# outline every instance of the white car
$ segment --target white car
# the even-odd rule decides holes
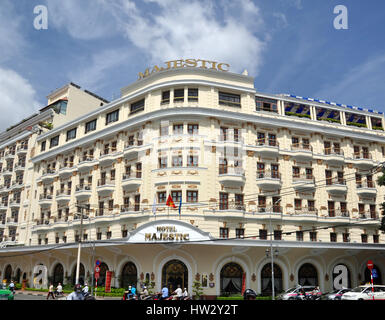
[[[373,292],[372,290],[372,286],[370,285],[362,285],[364,286],[359,286],[355,288],[350,291],[343,294],[342,296],[342,300],[385,300],[385,285],[374,285],[373,288]]]

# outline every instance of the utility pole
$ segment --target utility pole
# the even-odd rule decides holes
[[[80,263],[81,251],[81,246],[83,229],[83,207],[77,205],[77,208],[80,208],[81,217],[80,230],[80,235],[78,243],[78,251],[77,260],[76,277],[75,284],[79,284]]]

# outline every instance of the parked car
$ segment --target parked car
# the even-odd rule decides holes
[[[373,287],[374,293],[372,290],[372,286],[370,285],[363,285],[355,288],[350,291],[343,294],[342,296],[342,300],[385,300],[385,285],[374,285]]]
[[[0,300],[14,300],[14,295],[12,291],[8,289],[5,285],[0,285]]]
[[[338,289],[328,293],[323,294],[322,296],[322,300],[341,300],[342,295],[347,292],[351,291],[353,289],[348,288],[344,288],[342,289]]]
[[[277,299],[284,300],[308,300],[306,299],[313,300],[318,299],[320,298],[322,294],[320,291],[315,294],[312,293],[319,287],[315,286],[296,286],[298,287],[293,287],[288,289],[283,293],[279,295],[278,295]],[[305,291],[305,295],[303,295],[302,291]]]

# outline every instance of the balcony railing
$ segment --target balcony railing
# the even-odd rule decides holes
[[[293,173],[293,181],[306,181],[311,182],[309,181],[315,182],[315,179],[313,175],[311,174],[307,174]]]
[[[225,202],[223,203],[219,203],[217,210],[234,210],[245,211],[246,209],[246,208],[245,204],[241,203],[235,203],[229,202],[231,203]]]
[[[281,175],[278,171],[262,170],[257,170],[257,179],[276,179],[280,180],[281,179]]]
[[[227,174],[240,175],[244,175],[245,173],[244,169],[241,167],[233,167],[220,165],[219,168],[219,174],[222,175]]]
[[[75,192],[82,191],[90,191],[92,187],[92,185],[90,184],[80,184],[78,185],[77,185],[75,190],[77,191]]]
[[[291,150],[298,151],[298,150],[303,151],[311,151],[312,153],[313,149],[312,146],[310,144],[298,143],[292,143],[291,148]]]
[[[121,212],[129,212],[140,211],[140,203],[135,203],[134,206],[124,205],[121,206],[120,209]]]
[[[102,178],[97,181],[97,186],[99,187],[107,185],[115,185],[115,179]]]
[[[327,155],[339,155],[344,156],[344,153],[342,149],[338,148],[325,148],[324,150],[324,154]]]
[[[270,212],[277,213],[282,213],[283,211],[283,210],[282,206],[276,205],[272,206],[262,205],[258,205],[257,207],[257,211],[260,213],[266,213]]]
[[[326,185],[346,185],[346,179],[338,177],[330,177],[326,178]]]
[[[256,140],[256,145],[259,146],[266,146],[279,147],[279,142],[275,139],[264,138],[260,138]]]
[[[67,196],[71,195],[71,189],[60,189],[62,190],[57,190],[56,193],[57,198],[59,196]]]
[[[356,181],[356,186],[358,189],[363,188],[376,188],[375,186],[375,182],[373,181]]]
[[[359,218],[362,219],[379,219],[379,215],[377,211],[371,210],[367,210],[369,211],[359,211]]]
[[[53,198],[54,197],[50,194],[42,194],[39,196],[39,200],[52,200]]]
[[[328,216],[331,217],[349,217],[350,215],[349,211],[345,209],[328,209]]]
[[[372,155],[368,152],[354,152],[354,159],[367,159],[371,160],[372,159]]]
[[[125,143],[125,149],[130,148],[136,146],[142,146],[143,144],[143,140],[136,139],[134,140],[130,140]]]
[[[294,209],[294,213],[297,215],[318,215],[318,210],[316,208],[312,207],[295,207]]]

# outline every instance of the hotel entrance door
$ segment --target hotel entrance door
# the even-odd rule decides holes
[[[188,288],[188,271],[186,265],[182,262],[178,260],[171,260],[165,264],[162,270],[162,289],[165,285],[169,289],[169,293],[173,292],[179,284],[181,288]]]

